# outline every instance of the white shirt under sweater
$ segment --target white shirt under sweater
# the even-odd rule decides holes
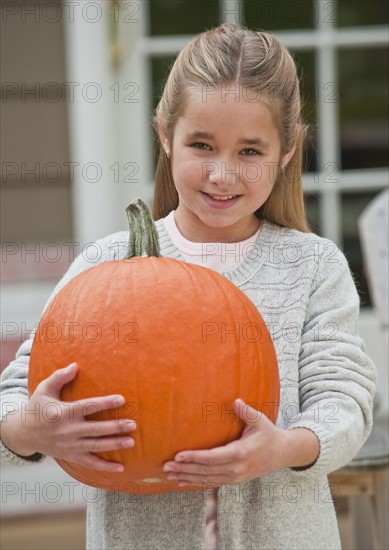
[[[256,247],[257,240],[260,232],[260,228],[249,238],[243,241],[234,243],[210,243],[192,242],[183,237],[179,231],[174,218],[174,210],[164,220],[165,228],[172,241],[187,262],[203,266],[219,272],[227,272],[232,271],[240,267],[253,249]]]
[[[164,220],[165,228],[172,241],[187,262],[203,266],[219,272],[228,271],[232,271],[240,267],[249,253],[255,245],[260,231],[260,227],[253,236],[243,241],[235,243],[209,243],[193,242],[186,239],[180,232],[176,224],[174,216],[174,210]],[[207,550],[218,550],[217,539],[217,489],[208,490],[206,512],[205,546]]]

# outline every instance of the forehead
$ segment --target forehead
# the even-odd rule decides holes
[[[244,93],[241,88],[220,87],[204,90],[193,90],[188,95],[183,113],[178,122],[177,128],[185,129],[192,131],[194,126],[196,130],[207,130],[212,133],[230,134],[236,131],[240,133],[244,132],[250,134],[257,132],[265,133],[274,138],[278,135],[277,129],[273,117],[273,107],[266,102]]]

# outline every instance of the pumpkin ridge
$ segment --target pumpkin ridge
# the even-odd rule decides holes
[[[163,450],[163,456],[166,456],[168,460],[174,460],[174,456],[168,456],[168,449],[174,449],[173,441],[175,436],[177,436],[177,425],[174,413],[174,395],[177,395],[176,391],[177,385],[177,380],[179,373],[175,372],[175,367],[177,363],[176,356],[176,349],[174,343],[174,336],[171,325],[168,321],[165,325],[168,329],[168,340],[171,344],[169,351],[171,354],[171,359],[168,366],[169,369],[168,374],[172,383],[172,393],[169,397],[168,402],[167,420],[168,424],[174,428],[171,430],[166,430],[164,433],[164,437],[163,441],[164,445]],[[157,282],[162,285],[160,277],[160,272],[157,265],[154,265],[154,271]]]
[[[238,393],[236,398],[239,397],[241,398],[242,396],[241,377],[242,379],[241,369],[246,367],[242,363],[242,356],[240,340],[240,335],[238,332],[238,345],[234,347],[237,349],[238,362],[241,368],[236,369],[237,382],[235,378],[235,387],[238,387]],[[229,297],[226,292],[224,286],[220,285],[221,289],[226,300],[228,304],[229,311],[231,320],[235,318],[234,313],[234,309],[231,304],[231,295],[235,298],[236,292],[236,287],[233,288],[233,292]],[[239,325],[239,332],[241,327]]]
[[[243,297],[240,293],[236,292],[236,297],[240,302],[242,305],[247,318],[251,319],[252,317],[252,309],[246,299],[243,299]],[[256,403],[258,403],[259,399],[259,394],[260,390],[259,385],[258,385],[256,389]],[[256,362],[258,363],[258,359],[259,358],[255,357]],[[259,384],[261,385],[262,381],[260,378]],[[259,365],[257,363],[257,369],[259,369]],[[245,294],[244,297],[246,298]],[[253,407],[256,408],[256,406]]]
[[[140,386],[140,361],[141,357],[142,357],[140,353],[135,353],[136,359],[136,401],[138,405],[139,417],[140,423],[141,425],[142,412],[142,408],[143,404],[141,403],[139,390]],[[136,320],[140,319],[139,314],[139,309],[138,294],[132,291],[131,293],[133,297],[133,304],[135,315]],[[142,463],[143,461],[144,463],[146,454],[144,450],[143,439],[141,436],[136,439],[136,443],[139,447],[139,451]],[[137,424],[137,430],[139,434],[139,427],[142,431],[142,425],[138,426]],[[139,259],[139,266],[140,268],[143,262]],[[133,275],[131,278],[131,284],[133,288]],[[137,345],[141,345],[139,341]]]
[[[198,280],[195,279],[194,275],[193,268],[189,267],[191,265],[193,266],[195,264],[187,264],[182,262],[182,266],[186,273],[189,277],[191,281],[193,287],[196,291],[196,300],[197,306],[201,306],[201,319],[204,324],[204,305],[200,295]],[[202,378],[202,384],[203,386],[202,390],[205,402],[209,402],[208,390],[209,384],[206,383],[209,378],[207,375],[209,369],[208,365],[209,365],[208,357],[209,349],[206,345],[205,349],[205,353],[203,357],[206,366],[205,369],[205,374]],[[201,277],[205,272],[209,277],[209,269],[202,266],[195,266],[200,267]]]
[[[169,412],[168,410],[169,424],[171,426],[175,426],[174,422],[175,418],[174,409],[174,395],[177,395],[176,391],[178,383],[177,375],[174,371],[174,367],[177,361],[176,354],[176,348],[174,344],[174,336],[172,328],[169,322],[168,324],[172,345],[172,360],[170,363],[170,367],[172,375],[173,384],[172,385],[172,391],[170,395],[169,402]],[[173,447],[174,430],[166,430],[165,437],[165,445],[168,449],[172,449]],[[166,433],[169,433],[169,444],[167,447],[167,440]],[[169,460],[173,460],[175,457],[169,457]]]
[[[165,324],[165,330],[168,326],[169,336],[169,341],[173,343],[171,347],[172,353],[171,361],[169,363],[169,370],[170,380],[173,380],[172,390],[169,398],[168,421],[168,425],[176,427],[174,420],[174,404],[173,399],[176,394],[177,378],[173,370],[176,363],[175,354],[174,338],[171,331],[171,324],[167,321]],[[164,429],[162,449],[162,456],[168,456],[167,450],[175,448],[173,446],[174,429],[170,430]],[[153,272],[153,278],[155,279],[157,287],[163,286],[163,282],[161,280],[161,271],[158,267],[158,263],[154,261],[152,262]],[[169,456],[168,460],[173,460],[174,456]],[[169,433],[169,441],[167,435]]]

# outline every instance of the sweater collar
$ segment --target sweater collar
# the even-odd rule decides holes
[[[232,271],[221,272],[221,275],[232,282],[237,286],[242,285],[254,276],[262,266],[265,261],[271,256],[273,248],[279,237],[280,226],[263,219],[261,230],[257,238],[256,245],[247,255],[240,267]],[[165,228],[163,218],[156,221],[156,226],[158,230],[162,256],[167,256],[186,263],[185,259],[172,241]]]

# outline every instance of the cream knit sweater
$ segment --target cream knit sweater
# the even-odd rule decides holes
[[[364,345],[357,333],[359,300],[347,262],[341,251],[331,242],[314,235],[283,228],[265,221],[257,241],[240,268],[222,274],[241,289],[259,309],[272,335],[278,358],[281,383],[281,400],[277,426],[287,429],[305,427],[317,434],[321,448],[319,458],[312,467],[302,470],[286,468],[244,483],[221,486],[218,491],[217,514],[218,547],[222,550],[252,550],[267,549],[310,550],[341,549],[335,512],[327,479],[328,474],[348,462],[357,452],[370,433],[372,422],[372,402],[375,389],[376,373],[374,365],[364,352]],[[95,498],[88,498],[87,548],[98,550],[204,550],[205,532],[206,493],[201,491],[179,492],[142,496],[93,489]],[[27,373],[32,340],[27,340],[20,348],[15,359],[2,374],[1,385],[2,411],[9,410],[10,403],[17,407],[27,399]],[[57,286],[49,300],[74,276],[97,263],[126,256],[128,232],[120,232],[99,240],[93,249],[97,258],[92,261],[92,252],[79,256]],[[157,222],[162,255],[183,260],[165,230],[163,220]],[[21,466],[28,462],[1,445],[1,459]]]

